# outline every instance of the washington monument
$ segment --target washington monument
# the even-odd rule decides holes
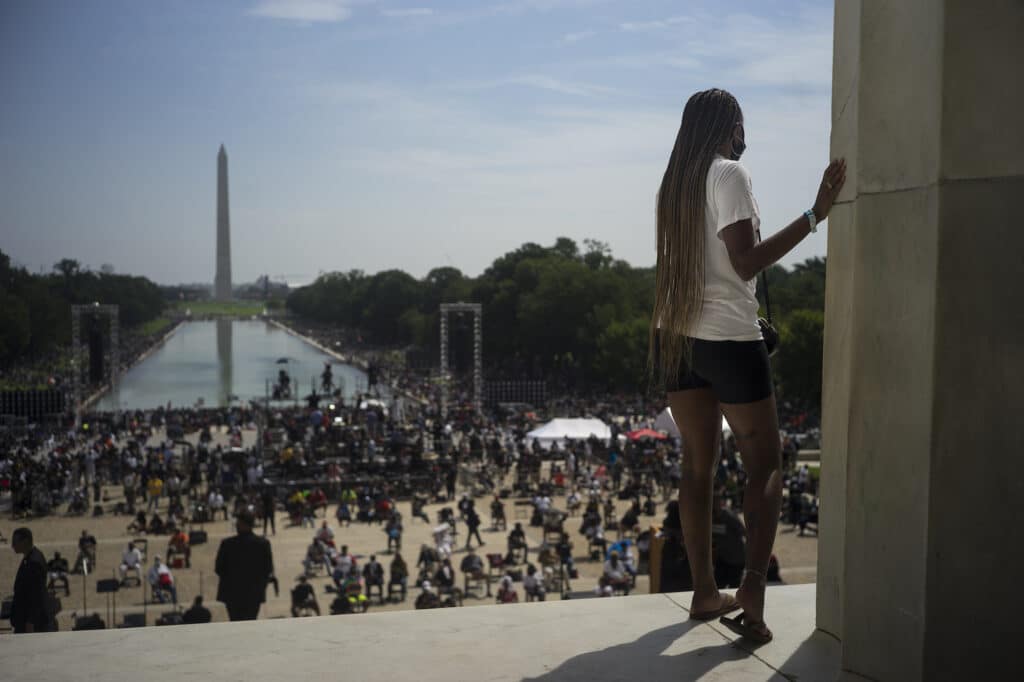
[[[216,300],[227,301],[232,298],[230,231],[228,192],[227,155],[222,143],[218,155],[217,216],[217,233],[216,270],[214,288],[214,296]]]

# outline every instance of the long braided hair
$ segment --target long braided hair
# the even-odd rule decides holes
[[[657,257],[655,298],[649,337],[648,372],[660,387],[679,372],[682,363],[692,366],[692,340],[688,335],[702,314],[705,277],[705,249],[706,245],[705,210],[707,173],[718,149],[732,137],[735,126],[743,117],[736,97],[726,91],[714,88],[696,93],[689,98],[684,110],[681,125],[657,197]],[[657,328],[660,319],[661,335]]]

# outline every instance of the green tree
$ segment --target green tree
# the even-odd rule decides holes
[[[643,317],[635,317],[626,321],[613,321],[602,330],[597,339],[597,355],[593,368],[604,380],[607,385],[618,387],[622,390],[642,390],[646,366],[649,325],[648,319]]]
[[[28,309],[23,300],[0,290],[0,362],[7,364],[13,359],[21,356],[29,347],[31,339],[31,322]]]
[[[472,279],[453,267],[434,268],[420,281],[397,269],[368,276],[360,271],[324,274],[313,284],[290,293],[286,306],[300,316],[357,330],[380,345],[415,343],[420,353],[436,354],[439,334],[438,308],[442,302],[475,302],[483,305],[486,370],[506,365],[529,368],[559,379],[569,376],[575,386],[627,390],[643,389],[648,333],[655,286],[654,267],[635,268],[625,261],[615,259],[607,244],[586,238],[582,254],[574,240],[560,236],[549,248],[530,242],[496,258],[481,275]],[[824,305],[825,260],[813,258],[790,269],[774,265],[768,272],[773,311],[783,335],[783,347],[773,363],[781,386],[789,398],[810,404],[820,400],[822,310]],[[461,350],[471,344],[472,322],[468,316],[453,316],[449,321],[453,363],[463,366]]]
[[[773,365],[781,393],[789,400],[809,406],[820,406],[823,365],[823,343],[824,313],[816,310],[795,310],[784,318],[780,327],[780,345]]]

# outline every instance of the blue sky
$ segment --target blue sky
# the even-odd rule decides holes
[[[832,47],[832,1],[490,0],[464,1],[311,0],[103,1],[1,0],[0,16],[0,248],[34,271],[70,256],[97,269],[104,263],[166,283],[213,280],[217,149],[224,142],[229,156],[234,280],[248,281],[263,273],[301,283],[329,270],[400,268],[420,278],[435,266],[452,265],[475,277],[497,256],[527,241],[550,244],[559,236],[607,241],[616,256],[640,266],[654,263],[654,199],[688,96],[712,85],[733,91],[744,109],[748,148],[743,160],[752,174],[765,234],[778,230],[810,206],[828,157]],[[801,244],[783,263],[825,254],[824,229]]]

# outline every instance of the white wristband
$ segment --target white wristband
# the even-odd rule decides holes
[[[810,228],[810,233],[816,233],[817,229],[817,219],[813,210],[814,209],[809,209],[803,213],[807,218],[809,222]]]

